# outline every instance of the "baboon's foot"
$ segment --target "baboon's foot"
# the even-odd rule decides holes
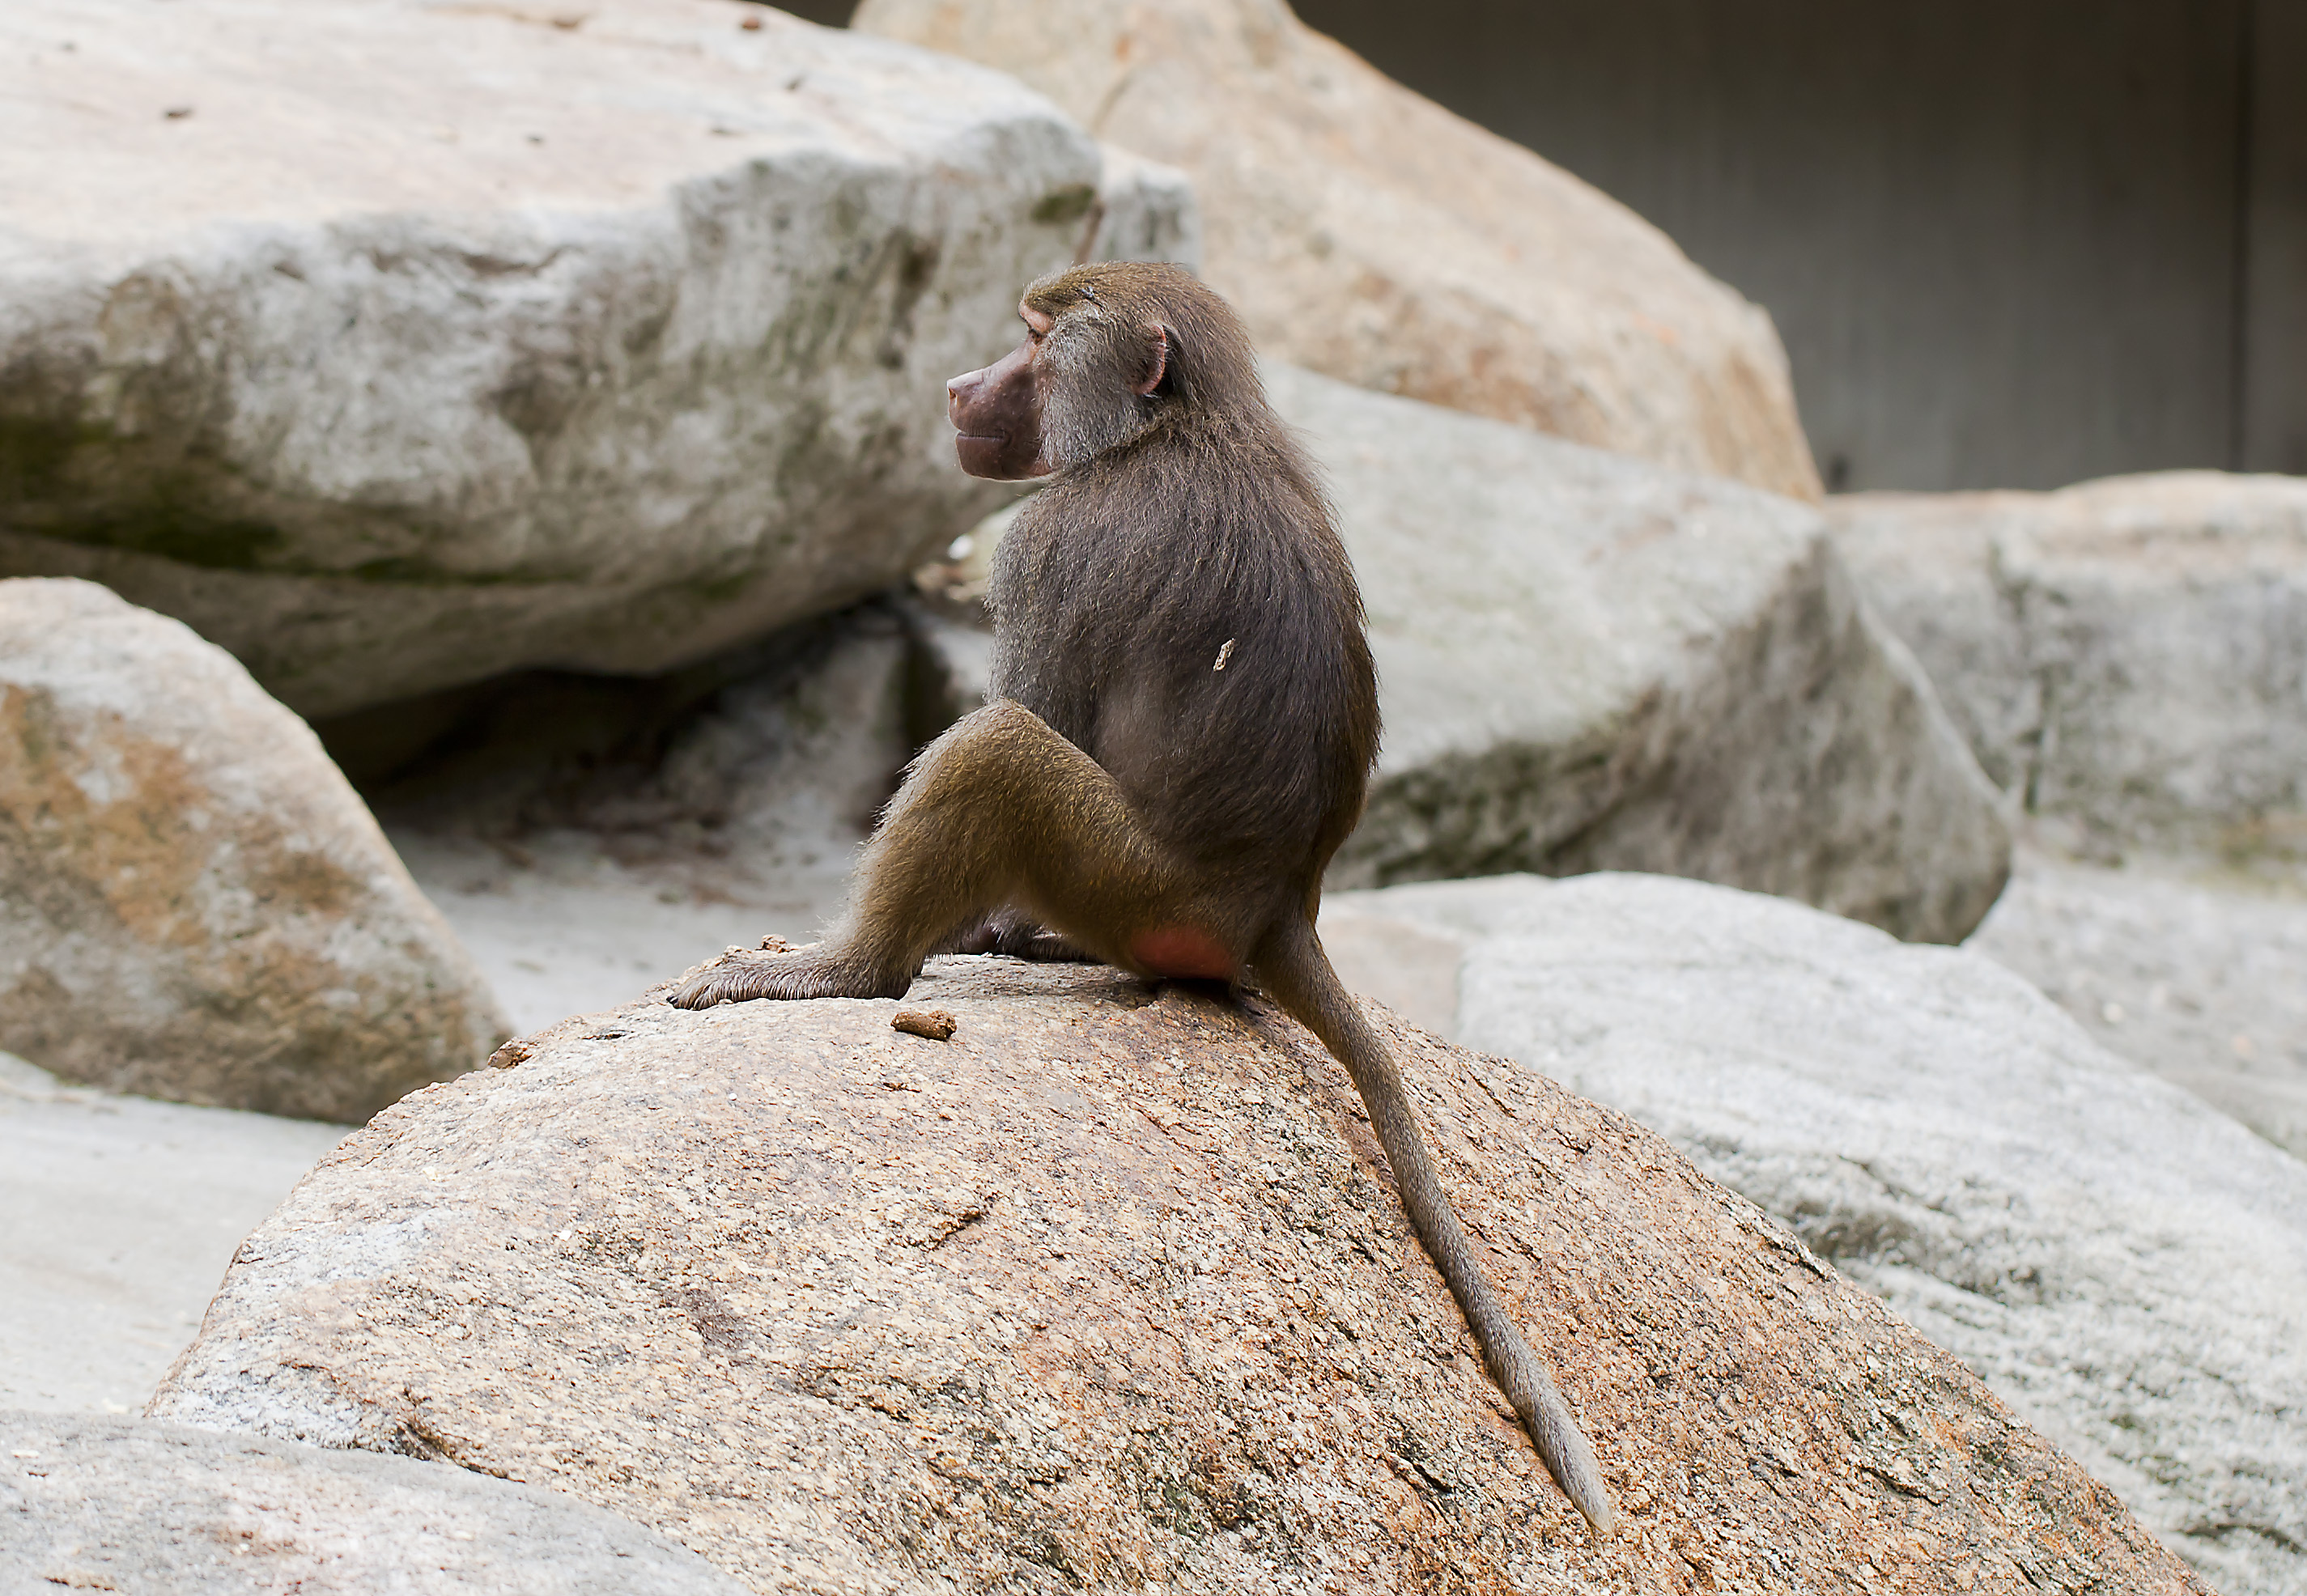
[[[992,953],[1038,962],[1098,963],[1100,959],[1068,939],[1013,912],[1005,911],[990,917],[956,940],[951,950],[969,954]]]
[[[666,994],[668,1003],[694,1010],[728,1002],[760,1000],[798,1000],[822,998],[898,998],[912,985],[912,977],[876,972],[826,951],[765,952],[737,950],[726,954],[676,983]]]

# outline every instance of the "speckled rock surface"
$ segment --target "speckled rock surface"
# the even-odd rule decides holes
[[[2011,836],[1994,794],[1910,655],[1863,604],[1814,509],[1792,501],[1269,365],[1264,372],[1277,408],[1301,433],[1326,475],[1368,606],[1386,731],[1366,816],[1331,868],[1333,888],[1525,870],[1557,875],[1606,868],[1681,875],[1797,898],[1917,940],[1959,941],[1989,909],[2007,876]]]
[[[663,1537],[568,1497],[450,1468],[135,1420],[0,1412],[0,1591],[25,1593],[90,1589],[143,1596],[739,1596],[742,1586]]]
[[[357,1121],[417,1085],[474,1068],[506,1032],[493,998],[447,924],[417,890],[366,809],[304,723],[262,691],[236,661],[178,622],[134,607],[93,583],[39,579],[0,581],[0,1046],[57,1073],[111,1090],[311,1119]]]
[[[1897,945],[1876,931],[1764,897],[1659,878],[1595,876],[1556,883],[1514,878],[1394,888],[1328,905],[1405,919],[1466,938],[1457,1034],[1468,1046],[1505,1051],[1660,1130],[1708,1173],[1767,1207],[1927,1335],[1961,1356],[2019,1411],[2094,1472],[2226,1596],[2293,1596],[2307,1580],[2307,1167],[2176,1087],[2104,1051],[2037,991],[1978,953]]]
[[[1797,415],[1786,356],[1767,313],[1696,267],[1659,230],[1579,179],[1394,83],[1335,42],[1303,26],[1281,0],[862,0],[853,25],[998,66],[1048,94],[1100,137],[1187,170],[1203,200],[1208,280],[1237,303],[1264,352],[1340,379],[1803,497],[1817,498],[1820,481]]]
[[[1125,158],[1109,171],[1096,142],[1046,100],[997,73],[727,0],[591,0],[568,6],[364,0],[232,0],[176,7],[125,0],[56,0],[0,16],[0,575],[83,575],[193,624],[301,714],[323,716],[525,666],[659,672],[887,586],[1008,494],[956,468],[941,384],[1014,343],[1018,289],[1088,243],[1093,253],[1191,254],[1192,194],[1177,173]]]
[[[154,1398],[154,1417],[441,1459],[570,1492],[674,1536],[760,1592],[1867,1592],[2200,1591],[2108,1493],[2008,1413],[1971,1375],[1648,1132],[1526,1070],[1391,1025],[1445,1175],[1496,1276],[1593,1436],[1626,1527],[1599,1548],[1535,1462],[1402,1216],[1343,1073],[1300,1032],[1265,1011],[1099,970],[939,959],[906,1000],[957,1017],[946,1043],[893,1032],[891,1001],[751,1004],[688,1014],[647,1000],[527,1039],[513,1064],[417,1094],[347,1141],[244,1246],[194,1343]]]

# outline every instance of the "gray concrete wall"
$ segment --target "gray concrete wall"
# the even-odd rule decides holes
[[[1299,0],[1299,13],[1405,83],[1580,174],[1666,228],[1695,260],[1771,310],[1788,342],[1805,419],[1822,470],[1840,488],[2049,486],[2113,472],[2184,466],[2307,467],[2307,2],[2271,0]]]
[[[2241,463],[2245,469],[2307,474],[2307,4],[2300,0],[2258,0],[2251,21],[2252,66],[2247,164],[2250,202],[2246,217]]]

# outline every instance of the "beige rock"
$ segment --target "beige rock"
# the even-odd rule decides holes
[[[48,1069],[116,1091],[315,1119],[359,1121],[414,1087],[472,1068],[504,1032],[494,1001],[448,927],[416,888],[372,818],[305,725],[257,688],[241,665],[181,624],[135,608],[93,584],[66,579],[0,580],[0,1045]]]
[[[61,0],[0,13],[0,575],[81,575],[196,626],[299,713],[321,717],[532,665],[632,674],[665,671],[887,586],[1006,495],[956,469],[941,384],[1012,343],[1019,286],[1076,252],[1191,253],[1191,193],[1178,174],[1102,150],[1050,103],[995,73],[725,0],[588,0],[568,5],[375,0],[242,0],[219,6]]]
[[[1846,495],[1831,503],[1839,545],[1882,617],[1914,648],[1989,775],[2034,813],[2079,829],[2083,847],[2099,853],[2138,843],[2215,845],[2240,860],[2307,861],[2307,481],[2286,476],[2175,472],[2091,481],[2055,492]]]
[[[905,1001],[955,1015],[949,1042],[893,1032],[891,1001],[742,1004],[691,1015],[646,1000],[527,1038],[513,1065],[419,1093],[348,1140],[245,1245],[194,1343],[154,1398],[152,1417],[433,1458],[566,1491],[671,1534],[759,1592],[1185,1592],[2201,1591],[2105,1489],[2009,1414],[1971,1375],[1650,1133],[1505,1059],[1480,1059],[1389,1023],[1469,1229],[1595,1439],[1625,1526],[1599,1548],[1552,1486],[1476,1361],[1462,1321],[1408,1230],[1342,1072],[1272,1012],[1090,969],[939,959]]]
[[[1001,67],[1048,94],[1100,136],[1188,171],[1202,200],[1207,279],[1239,306],[1264,353],[1341,379],[1804,497],[1817,497],[1820,482],[1797,415],[1786,356],[1766,313],[1698,269],[1658,229],[1567,173],[1391,82],[1342,46],[1305,28],[1278,0],[863,0],[853,25]]]

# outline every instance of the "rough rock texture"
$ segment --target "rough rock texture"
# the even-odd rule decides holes
[[[895,1033],[887,1000],[735,1005],[693,1015],[646,1000],[527,1039],[516,1064],[418,1094],[347,1141],[245,1245],[194,1343],[154,1399],[153,1416],[436,1458],[567,1490],[671,1533],[759,1591],[1546,1592],[2200,1590],[2105,1490],[2020,1424],[1965,1370],[1629,1120],[1570,1098],[1533,1071],[1389,1025],[1428,1114],[1443,1172],[1498,1278],[1594,1436],[1626,1527],[1599,1549],[1533,1459],[1401,1214],[1342,1072],[1270,1012],[1092,969],[937,960],[906,1001],[957,1017],[948,1043]]]
[[[1831,503],[1839,544],[1883,619],[1914,648],[1989,775],[2037,813],[2071,820],[2109,850],[2139,839],[2215,844],[2237,855],[2268,851],[2307,858],[2307,480],[2176,472],[2094,481],[2050,493],[1854,494]]]
[[[0,7],[0,575],[85,575],[197,627],[300,713],[322,716],[527,665],[657,672],[888,585],[1002,497],[954,469],[941,384],[1011,342],[1018,287],[1083,244],[1168,256],[1192,249],[1191,195],[1178,176],[1128,159],[1106,174],[1097,144],[1043,99],[994,73],[725,0],[596,0],[567,8],[389,0],[254,0],[158,8],[133,0]]]
[[[1368,608],[1386,731],[1368,815],[1331,871],[1334,888],[1523,870],[1562,875],[1607,867],[1673,873],[1790,896],[1914,939],[1957,941],[1979,922],[2005,880],[2011,840],[1994,796],[1910,656],[1861,604],[1814,511],[1793,502],[1269,365],[1269,391],[1325,468]]]
[[[358,1121],[416,1086],[474,1068],[505,1032],[493,1000],[444,922],[416,888],[365,808],[303,723],[256,687],[243,666],[178,622],[137,609],[93,584],[65,579],[0,580],[0,1045],[52,1070],[113,1090],[316,1119]]]
[[[664,1537],[563,1496],[450,1468],[142,1420],[0,1412],[0,1588],[13,1593],[96,1589],[150,1596],[737,1596],[743,1587]]]
[[[863,0],[853,25],[996,65],[1049,94],[1100,136],[1187,170],[1202,198],[1208,280],[1239,305],[1265,353],[1342,379],[1801,496],[1816,498],[1820,482],[1797,416],[1786,356],[1766,313],[1694,266],[1661,232],[1579,180],[1392,82],[1338,44],[1307,29],[1276,0]]]
[[[1474,938],[1461,970],[1460,1036],[1467,1046],[1505,1051],[1660,1130],[1708,1173],[1762,1204],[1928,1336],[1963,1358],[2019,1411],[2105,1482],[2226,1596],[2291,1596],[2307,1579],[2307,1168],[2176,1088],[2104,1052],[2041,995],[1993,962],[1967,951],[1900,947],[1876,932],[1767,898],[1661,879],[1601,876],[1551,884],[1524,879],[1415,887],[1357,897],[1351,905]]]
[[[2294,1155],[2307,1160],[2307,901],[2174,870],[2137,862],[2114,871],[2025,853],[2011,884],[1967,946],[2020,973],[2060,1005],[2105,1048],[2189,1090]]]

